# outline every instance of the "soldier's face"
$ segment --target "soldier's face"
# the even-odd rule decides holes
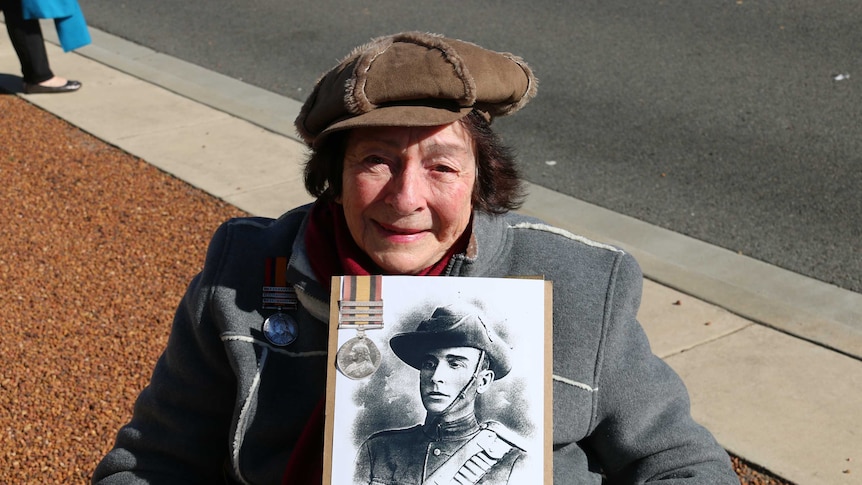
[[[480,353],[478,349],[466,347],[443,348],[430,351],[425,357],[420,369],[420,392],[423,405],[430,414],[442,414],[455,400],[463,389],[466,398],[461,399],[446,413],[445,420],[456,419],[473,412],[476,395],[480,388],[485,389],[493,379],[493,372],[486,370],[480,371],[479,377],[476,382],[470,383],[478,364]]]

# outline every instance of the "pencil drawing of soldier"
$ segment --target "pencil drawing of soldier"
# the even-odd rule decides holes
[[[512,365],[511,348],[493,329],[483,312],[477,306],[438,306],[411,331],[394,335],[388,344],[400,360],[419,371],[419,392],[426,415],[424,423],[403,429],[386,430],[373,434],[361,446],[357,455],[354,481],[358,484],[416,485],[421,484],[505,484],[518,482],[513,476],[526,456],[525,447],[518,444],[523,438],[497,421],[478,421],[476,415],[476,399],[509,373]]]

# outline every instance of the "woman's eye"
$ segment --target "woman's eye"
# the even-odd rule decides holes
[[[425,370],[433,370],[436,366],[434,362],[429,360],[422,362],[421,368]]]
[[[370,155],[363,158],[361,166],[367,171],[374,173],[382,174],[391,172],[392,170],[390,161],[386,158],[376,155]]]
[[[447,175],[451,174],[454,175],[459,173],[459,170],[455,167],[451,165],[445,164],[437,164],[432,167],[432,171],[439,174]]]

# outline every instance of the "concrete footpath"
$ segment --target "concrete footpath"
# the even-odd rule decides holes
[[[641,262],[646,278],[640,318],[657,353],[682,376],[690,391],[694,417],[710,429],[727,450],[798,484],[853,484],[862,480],[862,295],[834,287],[533,185],[524,211],[576,233],[627,249]],[[302,188],[301,172],[304,150],[291,125],[300,103],[91,29],[94,44],[66,55],[56,45],[53,26],[46,24],[44,29],[54,72],[84,82],[81,92],[64,95],[22,95],[25,99],[92,134],[254,215],[273,216],[311,199]],[[20,67],[7,37],[0,38],[0,87],[20,94]]]

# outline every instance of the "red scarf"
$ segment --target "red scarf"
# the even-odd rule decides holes
[[[341,205],[333,202],[317,202],[312,207],[304,241],[309,260],[316,277],[329,294],[331,277],[335,275],[361,275],[382,274],[383,272],[359,247],[350,234]],[[323,454],[325,394],[320,399],[308,420],[291,454],[282,479],[282,485],[320,485],[323,474]],[[438,276],[442,274],[453,255],[466,251],[472,228],[468,225],[463,234],[441,260],[418,273],[419,276]]]

